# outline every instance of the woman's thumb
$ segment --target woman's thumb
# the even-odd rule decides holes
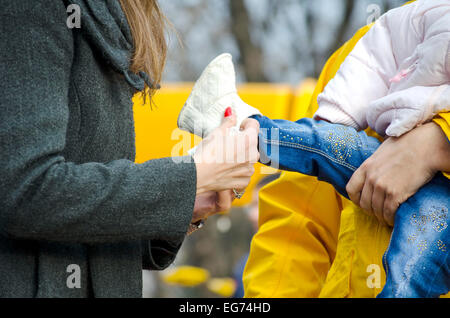
[[[235,113],[233,111],[231,107],[228,107],[225,112],[224,116],[224,120],[222,122],[222,128],[231,128],[237,125],[237,117]]]

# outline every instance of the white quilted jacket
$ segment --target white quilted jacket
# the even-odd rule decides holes
[[[366,35],[361,39],[342,65],[336,76],[332,79],[318,98],[319,109],[314,118],[327,120],[331,122],[352,126],[359,130],[365,129],[369,126],[383,136],[400,136],[418,126],[431,120],[437,113],[450,110],[450,0],[419,0],[413,3],[390,11],[381,17]]]

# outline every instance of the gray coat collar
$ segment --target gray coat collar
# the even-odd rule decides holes
[[[127,82],[138,91],[144,90],[146,82],[149,87],[153,86],[152,79],[144,72],[135,73],[130,70],[131,59],[133,50],[133,40],[127,19],[118,0],[68,0],[69,3],[79,5],[81,10],[81,29],[83,34],[88,40],[114,69],[124,75]]]

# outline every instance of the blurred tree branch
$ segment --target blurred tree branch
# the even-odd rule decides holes
[[[311,1],[306,7],[306,22],[309,32],[309,39],[311,50],[311,55],[314,65],[314,74],[310,75],[317,78],[320,74],[325,61],[331,54],[337,50],[345,43],[348,32],[351,25],[351,18],[355,9],[355,0],[343,0],[343,16],[334,33],[335,35],[334,40],[327,46],[325,50],[321,50],[321,52],[315,47],[314,40],[317,36],[316,27],[317,22],[314,13]]]
[[[251,23],[248,10],[243,0],[229,0],[229,7],[231,23],[231,31],[236,40],[240,53],[240,64],[242,65],[247,81],[258,82],[266,82],[267,78],[264,73],[263,60],[263,54],[262,49],[253,43],[250,33],[251,27]]]
[[[355,0],[345,0],[344,3],[344,8],[343,10],[344,14],[340,24],[337,29],[336,34],[335,40],[329,47],[328,52],[334,52],[340,48],[343,44],[343,43],[347,41],[347,32],[351,23],[351,18],[353,14],[355,7]]]
[[[162,2],[172,10],[172,20],[180,22],[179,28],[187,42],[187,46],[191,54],[172,52],[172,60],[177,60],[176,66],[171,69],[180,78],[187,81],[194,80],[205,64],[201,59],[208,59],[224,51],[229,51],[236,55],[244,80],[255,82],[278,81],[295,81],[305,77],[318,77],[327,59],[360,27],[366,24],[369,14],[365,5],[374,4],[379,5],[381,13],[403,4],[405,0],[336,0],[202,0],[194,1],[181,0]],[[197,51],[198,46],[203,48],[201,54]]]
[[[301,3],[305,8],[305,18],[309,36],[308,43],[302,43],[301,48],[294,44],[292,49],[295,51],[298,60],[304,60],[304,50],[310,50],[309,62],[314,65],[306,76],[318,77],[319,76],[325,60],[345,42],[351,25],[351,19],[355,9],[355,0],[342,0],[343,9],[342,10],[343,14],[341,19],[334,32],[335,36],[326,48],[317,48],[315,44],[315,39],[317,35],[317,28],[318,22],[314,10],[316,7],[314,1],[306,1]],[[263,52],[261,48],[252,41],[251,35],[252,23],[244,0],[228,0],[230,13],[231,32],[236,40],[241,55],[239,60],[248,81],[263,82],[267,81],[267,77],[264,73],[263,56]],[[266,18],[261,25],[263,32],[267,33],[270,29],[272,20],[278,14],[286,14],[285,10],[282,10],[283,6],[291,4],[289,1],[269,0]],[[293,27],[296,22],[286,17],[285,21]]]

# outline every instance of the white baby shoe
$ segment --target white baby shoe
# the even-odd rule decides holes
[[[248,105],[238,96],[236,86],[236,76],[231,54],[222,54],[216,58],[208,65],[195,85],[178,118],[178,127],[181,129],[204,138],[221,125],[226,109],[230,107],[237,116],[237,123],[236,128],[239,129],[243,121],[249,117],[255,115],[261,115],[261,112],[255,108]]]

